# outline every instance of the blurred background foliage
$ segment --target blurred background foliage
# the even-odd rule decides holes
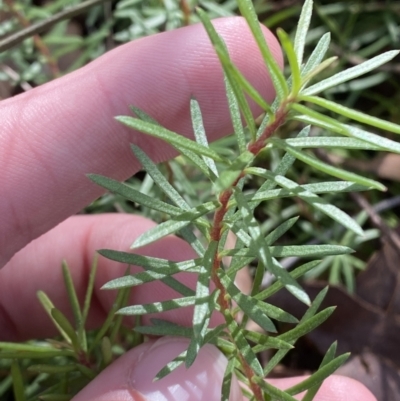
[[[83,2],[76,0],[0,0],[0,100],[28,90],[81,67],[122,43],[142,37],[199,22],[194,8],[201,7],[213,18],[236,15],[236,0],[132,0]],[[349,293],[355,291],[357,273],[364,269],[372,253],[380,247],[379,240],[399,226],[400,204],[400,156],[374,153],[360,150],[333,150],[328,153],[316,149],[315,155],[327,161],[382,181],[389,189],[384,193],[373,191],[363,194],[347,194],[329,195],[328,200],[355,217],[365,230],[365,237],[357,237],[300,200],[282,199],[262,203],[256,211],[266,233],[288,218],[300,215],[300,220],[282,240],[284,244],[326,243],[347,245],[356,250],[354,254],[325,259],[308,277],[314,279],[327,280],[334,284],[343,284]],[[400,2],[387,0],[346,0],[340,1],[316,0],[308,44],[311,50],[325,32],[332,32],[332,41],[328,56],[338,56],[338,60],[326,74],[330,74],[361,62],[385,51],[400,48]],[[395,60],[366,76],[328,91],[325,97],[381,118],[400,124],[400,60]],[[209,190],[197,171],[180,157],[162,166],[169,179],[192,205],[200,204]],[[253,0],[261,22],[272,30],[281,27],[292,35],[303,2],[299,0]],[[106,194],[86,208],[82,213],[125,212],[141,213],[158,221],[164,220],[166,216],[140,208],[116,195]],[[59,13],[66,17],[55,24],[47,24],[39,33],[11,46],[8,42],[13,33],[44,23]],[[301,184],[321,181],[321,174],[298,162],[288,177]],[[128,181],[134,187],[154,197],[163,197],[149,176],[139,173]],[[259,156],[258,165],[274,167],[280,160],[282,153],[275,149],[268,149]],[[279,135],[286,137],[295,135],[301,126],[291,122],[281,129]],[[8,396],[11,383],[0,376],[0,398]],[[229,137],[212,144],[229,152],[234,140]],[[293,258],[281,261],[286,268],[293,268],[298,261]],[[255,179],[248,183],[246,190],[251,191],[262,184]],[[75,6],[84,10],[71,17],[68,12]],[[325,135],[320,129],[313,128],[311,135]],[[381,135],[392,135],[380,131]],[[86,3],[92,6],[84,8]]]

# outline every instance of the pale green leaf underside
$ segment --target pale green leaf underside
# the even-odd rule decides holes
[[[329,117],[308,108],[298,104],[293,107],[305,115],[294,116],[294,119],[305,123],[314,125],[330,131],[338,133],[365,142],[365,146],[364,148],[360,145],[354,148],[379,150],[400,153],[400,143],[370,132],[364,130],[360,128],[341,123]],[[349,146],[351,149],[353,145],[349,141]],[[346,138],[343,138],[344,142],[344,147],[346,143]],[[290,139],[286,140],[289,144]],[[318,136],[314,139],[318,140]],[[338,144],[338,147],[343,147]]]
[[[167,301],[161,302],[156,302],[149,304],[128,306],[120,309],[117,313],[124,315],[141,315],[153,313],[157,313],[189,306],[194,305],[196,298],[194,295],[189,297],[173,299]]]
[[[304,90],[301,94],[308,95],[312,95],[317,94],[325,90],[336,86],[353,79],[365,74],[392,60],[396,56],[400,53],[398,52],[400,51],[395,50],[389,51],[377,56],[358,65],[338,73]]]
[[[160,126],[135,118],[127,116],[117,116],[116,119],[125,125],[133,129],[163,140],[174,146],[183,147],[199,155],[206,156],[216,161],[224,162],[226,161],[210,148],[201,145],[185,137]]]
[[[269,248],[272,256],[277,258],[282,257],[316,257],[320,258],[333,255],[339,255],[348,254],[354,252],[352,249],[346,246],[338,245],[288,245],[286,246],[270,246]],[[226,250],[220,253],[223,256],[251,257],[254,258],[257,256],[257,251],[253,249],[244,248],[238,249]]]
[[[174,216],[173,218],[162,223],[150,229],[138,237],[134,242],[130,248],[138,248],[156,241],[166,236],[177,232],[188,225],[193,221],[206,214],[213,211],[218,207],[218,203],[216,202],[209,202],[198,207],[184,212],[178,216]]]
[[[311,166],[319,170],[335,177],[340,178],[344,180],[351,181],[367,187],[374,188],[382,191],[386,191],[386,187],[380,183],[374,180],[369,179],[354,173],[329,165],[314,157],[298,149],[292,147],[283,141],[277,138],[271,138],[270,142],[279,147],[285,150],[290,153],[298,159]]]
[[[203,122],[203,119],[199,104],[196,99],[191,99],[190,105],[191,111],[192,123],[196,141],[201,145],[205,147],[209,147],[207,138]],[[204,156],[203,155],[203,159],[205,163],[214,174],[218,178],[218,171],[216,166],[214,160],[208,157]]]
[[[301,72],[304,79],[306,79],[308,74],[312,73],[312,71],[318,67],[322,61],[329,47],[330,43],[331,37],[330,33],[325,33],[320,39],[304,67]]]
[[[306,0],[303,5],[299,20],[297,25],[295,37],[294,42],[294,49],[296,54],[297,60],[298,65],[301,66],[303,62],[303,57],[306,39],[310,24],[312,14],[313,2],[312,0]]]

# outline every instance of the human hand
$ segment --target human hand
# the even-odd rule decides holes
[[[127,250],[134,239],[154,224],[138,216],[118,214],[70,217],[98,196],[102,192],[85,177],[87,173],[103,174],[122,181],[140,168],[130,151],[129,143],[136,143],[157,162],[174,156],[174,151],[162,142],[134,133],[113,120],[113,116],[129,113],[128,104],[134,104],[144,110],[168,128],[186,135],[191,135],[189,100],[192,95],[200,102],[209,138],[215,139],[230,132],[231,127],[220,65],[201,25],[197,25],[128,43],[108,53],[89,65],[69,75],[1,103],[0,116],[3,126],[0,135],[2,154],[0,161],[1,212],[0,239],[0,265],[7,265],[0,272],[0,340],[15,341],[51,336],[56,333],[36,300],[36,292],[43,289],[61,310],[71,317],[59,267],[63,259],[67,259],[80,300],[84,297],[91,258],[98,248]],[[218,399],[225,362],[221,354],[213,347],[206,345],[192,369],[177,371],[167,378],[152,384],[155,373],[186,346],[185,340],[162,339],[155,343],[146,343],[127,353],[103,372],[78,395],[74,400],[185,400],[185,390],[189,399]],[[216,20],[216,26],[227,43],[234,62],[267,100],[273,99],[272,86],[251,35],[241,18]],[[123,273],[124,267],[100,258],[95,293],[88,325],[93,328],[102,322],[114,300],[114,293],[98,291],[101,285]],[[318,401],[375,400],[363,387],[350,379],[334,377],[327,380],[320,392]],[[193,258],[191,248],[178,238],[170,237],[140,250],[148,255],[183,260]],[[147,303],[171,298],[173,291],[157,283],[151,286],[135,289],[131,303]],[[190,315],[180,312],[163,315],[179,324],[190,324]],[[282,63],[281,51],[272,35],[266,31],[266,37],[276,58]],[[233,390],[234,399],[241,398],[237,385]],[[289,385],[286,380],[273,383],[283,388]],[[182,280],[190,285],[190,278],[182,275]],[[253,113],[260,111],[252,104]]]

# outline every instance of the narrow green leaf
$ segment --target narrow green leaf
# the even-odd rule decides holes
[[[136,305],[126,307],[119,310],[116,313],[124,315],[142,315],[152,313],[157,313],[175,309],[190,306],[195,304],[196,298],[195,296],[188,296],[190,297],[179,298],[161,302],[155,302],[150,304]]]
[[[132,265],[140,266],[151,271],[138,273],[134,275],[126,275],[108,282],[101,288],[108,290],[128,288],[155,280],[160,280],[165,284],[179,293],[185,296],[190,296],[194,294],[194,291],[174,278],[169,276],[181,271],[192,272],[198,272],[197,265],[191,260],[177,263],[171,262],[166,260],[128,253],[110,250],[100,250],[99,253],[109,259]]]
[[[151,177],[159,188],[169,197],[172,202],[180,208],[186,210],[190,209],[189,205],[177,191],[168,181],[160,171],[156,165],[140,148],[135,145],[131,145],[131,149],[143,167],[146,171]]]
[[[308,317],[304,315],[299,325],[285,334],[277,337],[292,344],[299,338],[304,335],[313,330],[324,321],[328,318],[335,308],[328,308],[314,316],[310,313]],[[281,349],[271,358],[267,364],[264,369],[264,375],[268,375],[271,371],[282,359],[287,354],[288,350]],[[258,346],[254,347],[255,352],[259,351],[257,350]],[[311,307],[307,310],[310,311]],[[315,305],[313,303],[312,307]]]
[[[202,113],[200,107],[198,103],[195,99],[191,99],[190,104],[191,115],[193,128],[195,137],[197,142],[202,146],[209,147],[208,141],[203,123]],[[214,160],[208,157],[203,156],[203,160],[212,172],[218,177],[218,171],[216,166]]]
[[[157,121],[142,110],[138,108],[133,105],[130,105],[130,108],[136,115],[140,120],[151,123],[157,125],[161,126]]]
[[[139,266],[149,270],[153,270],[161,273],[168,274],[171,270],[176,272],[187,271],[198,272],[199,259],[194,260],[194,259],[181,262],[175,262],[164,259],[147,256],[131,253],[106,249],[97,251],[103,256],[111,260],[135,266]],[[120,278],[111,281],[103,285],[102,289],[113,289],[117,288],[110,285],[109,283],[115,282],[116,283]],[[127,278],[130,276],[124,276]]]
[[[344,212],[340,209],[312,192],[306,191],[299,185],[293,181],[285,177],[281,176],[275,176],[275,180],[277,184],[296,193],[296,195],[314,208],[322,212],[327,215],[340,224],[349,229],[358,235],[363,235],[363,230],[356,221],[351,218],[348,214]]]
[[[166,321],[159,319],[150,319],[153,324],[152,326],[135,326],[134,331],[142,334],[154,336],[175,336],[191,338],[193,334],[193,328],[180,326],[171,322]]]
[[[329,117],[301,105],[297,104],[294,108],[305,115],[293,116],[294,119],[308,124],[312,124],[321,128],[347,136],[353,137],[365,142],[365,149],[380,150],[398,153],[400,153],[400,143],[394,141],[389,139],[350,125],[340,123]],[[358,148],[362,149],[361,145],[356,145]],[[344,141],[347,138],[343,138]],[[338,145],[337,147],[342,147]],[[349,146],[351,146],[350,142]]]
[[[77,369],[76,364],[59,365],[43,364],[39,364],[35,365],[30,365],[27,370],[31,372],[39,373],[43,373],[54,374],[71,372]]]
[[[156,271],[147,271],[138,273],[124,277],[117,278],[106,283],[101,289],[110,290],[128,288],[159,280],[163,280],[168,277],[181,271],[176,269],[175,269],[168,272],[160,273]],[[191,291],[192,296],[193,291]]]
[[[306,312],[303,317],[302,316],[301,322],[305,322],[306,321],[311,317],[315,315],[320,307],[323,301],[324,300],[329,288],[327,285],[325,288],[320,291],[313,301],[311,306]]]
[[[37,296],[41,304],[50,318],[57,328],[60,333],[69,344],[71,340],[68,335],[55,319],[54,319],[52,315],[52,310],[56,308],[55,307],[54,305],[46,294],[42,291],[37,291]]]
[[[77,364],[76,366],[79,371],[80,372],[88,379],[91,381],[92,380],[96,377],[96,372],[88,367],[82,364]]]
[[[271,256],[276,258],[291,257],[324,257],[332,255],[341,255],[351,253],[355,251],[347,246],[337,245],[289,245],[287,246],[270,246],[270,250]],[[220,253],[221,256],[231,256],[250,257],[255,258],[258,252],[254,249],[243,248],[243,249],[236,250],[238,249],[226,250]]]
[[[116,120],[133,129],[168,142],[172,146],[178,145],[178,147],[183,147],[199,155],[208,156],[216,161],[225,162],[216,152],[209,148],[202,146],[195,142],[183,136],[166,129],[158,125],[127,116],[117,116]]]
[[[279,28],[277,30],[277,34],[281,43],[282,47],[286,54],[290,67],[292,82],[292,92],[291,90],[293,96],[297,96],[302,84],[301,76],[300,71],[300,65],[298,61],[298,55],[293,47],[292,43],[287,33],[283,29]]]
[[[166,236],[177,232],[188,225],[195,220],[204,215],[215,210],[219,204],[215,201],[206,203],[190,210],[185,211],[181,214],[170,219],[150,229],[139,236],[131,246],[131,249],[138,248],[156,241]]]
[[[213,26],[207,14],[200,9],[196,9],[202,23],[218,56],[226,77],[227,77],[238,102],[242,113],[252,136],[255,137],[256,129],[255,121],[247,101],[241,89],[239,84],[233,76],[231,66],[232,66],[226,45]]]
[[[64,281],[66,288],[71,307],[74,316],[75,322],[76,327],[82,327],[82,323],[83,319],[81,310],[79,302],[75,288],[69,268],[66,261],[63,259],[62,265],[62,269]],[[80,338],[79,342],[82,346],[82,338]]]
[[[303,87],[305,87],[308,83],[311,80],[323,71],[332,65],[338,58],[336,55],[325,60],[315,68],[311,71],[310,70],[309,74],[304,77],[302,81],[303,83]]]
[[[262,32],[258,18],[251,0],[239,0],[238,5],[241,13],[246,20],[258,45],[271,78],[278,97],[281,101],[290,93],[284,76],[280,68],[272,54],[265,39],[263,32]]]
[[[264,379],[263,375],[260,376],[262,377],[258,377],[254,376],[252,379],[255,383],[259,385],[266,393],[274,399],[281,401],[296,401],[294,398],[285,391],[279,389],[270,384]]]
[[[325,172],[325,173],[348,181],[352,181],[361,185],[384,191],[386,190],[386,187],[380,183],[374,180],[368,179],[357,174],[349,172],[345,170],[329,165],[314,157],[298,149],[292,147],[283,141],[277,138],[271,138],[269,141],[278,147],[285,150],[294,156],[298,159],[320,171]]]
[[[303,62],[303,58],[306,38],[309,28],[312,15],[313,1],[311,0],[306,0],[303,5],[301,13],[297,25],[295,37],[294,42],[294,49],[296,56],[298,65],[301,66]]]
[[[272,332],[276,333],[277,331],[274,324],[261,308],[261,302],[253,298],[242,293],[222,270],[217,273],[223,285],[228,293],[237,304],[239,308],[255,322],[267,332]]]
[[[372,150],[380,150],[379,146],[373,145],[366,142],[362,140],[354,138],[334,137],[310,137],[306,138],[289,138],[284,141],[289,145],[295,148],[338,148],[349,149]]]
[[[64,333],[66,333],[68,341],[73,345],[75,351],[78,352],[80,351],[80,344],[76,333],[74,329],[68,320],[62,312],[56,308],[51,309],[51,315],[54,320],[62,329]]]
[[[255,354],[248,343],[245,337],[243,332],[231,314],[231,312],[227,310],[224,314],[225,319],[228,326],[228,329],[231,334],[234,343],[237,350],[255,373],[260,376],[264,375],[263,374],[263,370],[261,365]]]
[[[393,51],[389,51],[379,55],[356,66],[340,72],[306,89],[303,93],[305,95],[314,95],[319,93],[325,90],[339,85],[352,79],[356,78],[369,72],[388,62],[398,55],[399,51],[395,50]]]
[[[235,65],[230,64],[230,68],[232,76],[240,86],[242,90],[246,92],[254,101],[256,103],[264,110],[268,113],[272,113],[270,104],[266,102],[262,96],[250,83],[243,75]]]
[[[233,123],[234,133],[238,144],[239,152],[242,153],[246,150],[247,141],[246,139],[242,121],[241,118],[239,104],[231,85],[225,73],[224,79],[227,97],[231,119],[232,123]]]
[[[297,221],[299,217],[300,216],[296,216],[287,220],[282,223],[272,231],[265,237],[265,240],[269,246],[276,242],[279,238],[283,236],[289,229],[293,227],[293,226]]]
[[[272,259],[269,249],[262,234],[258,223],[253,216],[252,212],[243,195],[239,192],[235,191],[235,196],[239,208],[243,218],[243,220],[254,243],[253,246],[257,250],[260,260],[268,270],[284,283],[286,288],[298,299],[308,305],[310,301],[308,296],[300,286],[290,275],[286,270],[277,266]]]
[[[203,259],[198,277],[196,288],[196,299],[194,308],[192,324],[193,328],[193,335],[190,343],[188,347],[185,363],[187,369],[192,365],[196,358],[200,349],[204,344],[204,339],[212,313],[214,309],[214,297],[210,296],[210,291],[209,291],[213,265],[218,249],[218,241],[213,241],[209,244]]]
[[[13,383],[13,389],[15,401],[25,401],[26,399],[24,388],[24,382],[19,364],[15,359],[11,364],[11,375]]]
[[[300,188],[306,192],[310,192],[316,194],[347,192],[356,192],[369,190],[371,188],[349,181],[327,181],[323,182],[300,185]],[[253,195],[246,195],[245,197],[249,204],[253,202],[257,202],[285,197],[297,196],[298,195],[289,189],[281,188],[283,189],[278,189],[263,191],[262,192],[258,191]],[[252,168],[246,169],[246,172],[263,177],[271,177],[270,173],[265,170],[266,169]],[[229,202],[229,207],[233,206],[235,203],[232,201]]]
[[[246,338],[259,346],[262,346],[262,350],[273,349],[282,349],[289,350],[295,348],[289,343],[281,340],[275,337],[271,336],[267,334],[255,332],[245,330],[244,334]]]
[[[232,378],[234,373],[235,363],[235,358],[232,356],[229,360],[228,358],[228,363],[225,370],[223,378],[221,396],[221,401],[229,401],[230,399],[231,388]]]
[[[35,351],[17,351],[19,352],[11,351],[4,351],[0,353],[0,357],[3,359],[40,359],[58,357],[65,356],[74,358],[76,355],[75,351],[65,349],[63,350],[54,350],[44,351],[39,353]]]
[[[329,348],[324,357],[323,360],[320,365],[320,368],[326,365],[332,361],[333,361],[336,353],[337,346],[337,342],[334,342]],[[322,381],[321,383],[315,386],[311,387],[303,398],[302,401],[312,401],[319,390],[322,384]]]
[[[132,149],[136,156],[148,173],[159,187],[180,209],[188,210],[191,208],[184,199],[167,180],[150,158],[136,146],[132,146]],[[190,227],[184,226],[180,228],[180,233],[183,237],[192,247],[199,256],[204,255],[205,250],[199,239],[194,235]],[[197,218],[196,222],[198,230],[202,231],[201,223],[206,227],[208,227],[208,222],[200,218]],[[173,214],[177,216],[183,212],[180,210]]]
[[[182,365],[186,358],[187,351],[185,350],[170,362],[163,368],[159,371],[153,380],[154,381],[160,380],[166,376],[171,373],[180,366]]]
[[[325,379],[336,371],[349,357],[351,353],[346,353],[336,358],[322,367],[319,368],[317,372],[314,373],[306,379],[296,385],[289,388],[284,391],[292,395],[298,394],[322,383]]]
[[[12,351],[19,352],[34,352],[38,353],[50,351],[57,351],[59,350],[53,348],[47,342],[40,345],[32,344],[21,343],[5,342],[0,342],[0,350]]]
[[[202,173],[208,178],[212,181],[215,179],[215,174],[211,172],[208,166],[204,161],[203,159],[193,152],[186,149],[178,146],[178,145],[175,146],[182,156],[183,156],[192,163],[199,168]],[[212,159],[207,158],[211,161]]]
[[[320,39],[317,44],[317,45],[311,54],[307,62],[301,72],[304,80],[308,80],[307,79],[308,74],[312,73],[313,70],[318,67],[324,58],[326,53],[329,48],[331,37],[330,33],[325,33]]]
[[[334,311],[337,307],[329,307],[318,313],[306,320],[299,323],[296,327],[289,331],[277,337],[287,342],[295,341],[299,338],[312,331],[326,320]]]
[[[398,134],[400,134],[400,126],[398,125],[381,119],[347,107],[339,104],[335,102],[316,96],[311,96],[301,95],[299,100],[312,103],[325,108],[336,113],[351,119],[362,123],[368,125],[384,130]]]
[[[180,208],[161,201],[158,199],[144,194],[134,189],[127,184],[119,182],[110,178],[93,174],[89,174],[88,178],[97,184],[115,194],[118,194],[131,201],[140,205],[145,206],[151,209],[166,213],[173,216],[182,213]]]
[[[93,259],[89,275],[88,283],[86,291],[83,309],[82,316],[82,329],[83,331],[84,327],[90,308],[93,293],[98,264],[98,255],[96,254]]]
[[[116,298],[109,311],[105,320],[100,328],[97,332],[95,338],[91,344],[89,351],[90,354],[95,348],[101,343],[102,339],[113,324],[117,324],[117,318],[115,315],[118,310],[124,306],[125,306],[130,293],[130,289],[119,289]],[[129,268],[125,272],[126,276],[129,272]]]
[[[201,257],[204,255],[205,251],[204,245],[202,243],[196,235],[194,234],[192,226],[187,226],[180,230],[180,234],[183,238],[192,248],[196,253],[197,255]],[[197,228],[201,228],[199,227],[197,226]]]
[[[298,279],[311,270],[317,266],[321,261],[317,260],[313,260],[302,265],[296,268],[289,273],[294,279]],[[267,288],[260,292],[253,297],[260,300],[266,299],[274,294],[283,288],[284,286],[280,281],[276,281]]]
[[[106,336],[102,338],[101,343],[102,363],[102,367],[106,367],[107,366],[111,363],[113,358],[112,353],[111,343],[109,337]]]

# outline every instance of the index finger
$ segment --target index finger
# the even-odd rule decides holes
[[[140,168],[131,153],[129,143],[136,143],[157,162],[174,156],[173,150],[160,141],[146,137],[130,130],[114,120],[113,116],[131,113],[128,107],[131,103],[142,109],[168,128],[187,136],[192,136],[189,108],[189,100],[192,95],[198,100],[205,116],[205,126],[210,140],[230,133],[231,128],[221,69],[216,56],[202,25],[195,25],[138,40],[111,51],[85,67],[71,74],[1,103],[0,116],[3,126],[0,136],[2,155],[0,159],[0,185],[3,195],[0,199],[0,212],[3,221],[0,227],[0,267],[22,247],[86,205],[102,192],[85,177],[87,173],[103,174],[120,180],[125,179]],[[215,26],[226,42],[234,61],[254,86],[270,101],[273,96],[272,85],[249,29],[243,19],[238,17],[216,20]],[[265,35],[277,59],[282,63],[279,46],[271,33],[265,29]],[[253,111],[258,112],[254,104]]]

